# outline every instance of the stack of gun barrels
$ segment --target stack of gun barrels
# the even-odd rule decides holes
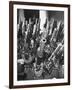
[[[41,20],[37,18],[33,19],[29,18],[29,20],[26,20],[24,17],[24,20],[19,22],[17,25],[17,53],[18,69],[18,80],[27,80],[44,79],[61,78],[65,77],[64,76],[64,67],[63,69],[64,63],[64,23],[62,21],[58,21],[53,18],[52,17],[49,21],[48,18],[46,20],[43,26],[43,29],[40,29],[40,26]],[[20,59],[20,63],[19,61]]]

